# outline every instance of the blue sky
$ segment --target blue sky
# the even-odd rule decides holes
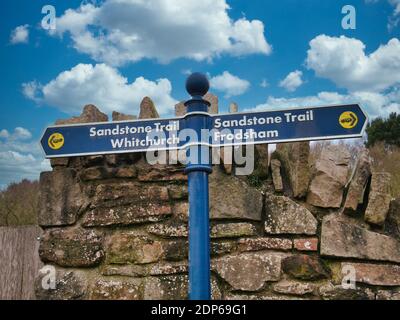
[[[371,117],[384,116],[393,111],[400,111],[400,22],[400,0],[360,0],[356,1],[324,0],[286,0],[276,1],[254,0],[205,0],[200,3],[194,0],[157,0],[147,1],[131,0],[79,1],[6,0],[0,2],[1,15],[0,42],[1,85],[0,106],[2,111],[0,121],[0,186],[25,178],[36,179],[40,171],[50,169],[37,143],[44,128],[58,119],[78,115],[84,104],[93,103],[109,115],[114,110],[137,115],[140,99],[148,94],[154,100],[162,116],[173,115],[174,103],[187,98],[183,83],[189,71],[199,71],[209,74],[212,86],[211,91],[219,96],[220,112],[226,112],[230,102],[237,102],[241,110],[277,108],[353,102],[361,102]],[[53,5],[56,10],[56,30],[44,30],[41,23],[44,16],[41,12],[44,5]],[[356,10],[356,30],[342,28],[342,7],[351,4]]]

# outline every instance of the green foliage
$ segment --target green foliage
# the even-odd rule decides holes
[[[12,183],[4,190],[0,192],[0,226],[37,225],[39,190],[39,183],[36,181],[30,181],[25,179],[18,183]]]
[[[248,178],[248,182],[250,186],[258,188],[262,186],[263,182],[263,181],[262,177],[257,174],[255,174],[253,173],[246,178]]]
[[[391,113],[387,119],[377,118],[372,121],[368,126],[366,130],[368,137],[366,145],[368,148],[374,146],[378,142],[382,142],[386,145],[391,145],[400,147],[400,114],[395,113]]]

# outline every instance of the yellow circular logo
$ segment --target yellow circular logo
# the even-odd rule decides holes
[[[342,127],[346,129],[350,129],[354,128],[357,124],[358,123],[358,119],[357,115],[353,112],[349,111],[346,111],[341,114],[339,118],[339,122]]]
[[[51,135],[48,140],[48,144],[51,149],[56,150],[60,149],[64,144],[64,136],[60,133],[55,133]]]

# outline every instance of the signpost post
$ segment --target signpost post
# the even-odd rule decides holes
[[[210,279],[209,199],[208,176],[212,169],[209,148],[248,144],[275,143],[331,139],[340,139],[361,137],[367,124],[368,117],[358,104],[342,105],[267,111],[212,115],[208,114],[209,102],[203,99],[209,88],[209,82],[205,76],[195,72],[187,79],[186,88],[192,98],[185,103],[188,112],[185,116],[167,119],[157,119],[65,125],[47,127],[41,139],[41,145],[47,158],[140,152],[160,150],[187,149],[190,153],[185,171],[188,176],[189,204],[189,297],[193,300],[206,300],[211,298]],[[187,129],[191,131],[196,138],[195,142],[188,140]],[[202,134],[205,129],[209,133],[205,139]]]

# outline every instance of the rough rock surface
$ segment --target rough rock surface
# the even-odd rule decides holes
[[[293,240],[293,244],[295,249],[301,251],[317,251],[318,249],[318,238],[306,238],[304,239],[295,239]]]
[[[87,289],[87,281],[83,274],[79,272],[69,271],[56,271],[55,289],[51,289],[51,284],[48,280],[48,274],[43,274],[36,278],[35,283],[35,294],[37,299],[42,300],[72,300],[83,299],[86,293]]]
[[[289,198],[284,196],[277,196],[267,193],[265,200],[266,215],[265,230],[268,234],[298,234],[315,235],[317,228],[317,221],[314,217],[311,212],[304,207],[298,204]]]
[[[391,199],[390,190],[390,174],[381,172],[382,173],[374,173],[372,176],[368,205],[364,217],[367,222],[374,225],[383,225],[386,219],[387,215],[389,211]]]
[[[57,120],[55,124],[58,125],[72,124],[81,123],[102,122],[107,122],[108,120],[108,116],[100,111],[97,107],[91,104],[84,106],[83,111],[79,117],[73,117],[69,119],[61,120]]]
[[[137,117],[133,115],[127,115],[119,112],[113,111],[112,116],[112,121],[122,121],[133,120],[137,119]]]
[[[314,170],[314,175],[310,185],[309,191],[307,195],[307,202],[312,205],[325,208],[339,208],[342,202],[344,188],[346,184],[348,176],[348,167],[350,159],[350,154],[343,146],[333,145],[329,145],[322,150],[320,158],[316,162]]]
[[[363,263],[356,263],[342,262],[341,267],[344,268],[344,267],[349,268],[349,267],[354,268],[356,277],[356,282],[358,282],[372,285],[385,286],[400,286],[400,266],[394,265],[375,264]]]
[[[293,295],[299,295],[299,296],[313,293],[315,290],[316,286],[312,284],[296,281],[287,280],[283,280],[283,281],[277,283],[273,285],[273,291],[277,292],[277,293]]]
[[[342,220],[337,215],[325,216],[322,223],[321,238],[321,255],[326,256],[353,258],[381,261],[385,261],[400,262],[400,241],[382,234],[370,231]]]
[[[358,206],[363,203],[365,190],[367,186],[368,181],[371,175],[371,171],[370,158],[367,150],[363,150],[359,158],[351,181],[348,190],[343,210],[347,214],[354,214],[357,210]]]
[[[210,231],[211,238],[231,238],[247,236],[252,236],[257,234],[257,230],[256,230],[255,226],[249,223],[229,223],[227,224],[222,224],[214,225],[211,229],[211,233]]]
[[[283,183],[281,173],[281,162],[277,159],[272,159],[271,161],[271,165],[272,177],[275,191],[278,192],[282,192],[283,190]]]
[[[315,280],[327,278],[330,276],[330,271],[322,262],[319,258],[315,256],[303,255],[296,255],[285,258],[282,262],[282,267],[284,272],[297,279],[306,280]]]
[[[76,172],[72,169],[67,168],[62,170],[58,170],[51,172],[42,172],[40,176],[40,187],[39,210],[38,221],[40,226],[56,226],[71,225],[75,223],[82,212],[88,205],[88,201],[82,192],[81,188],[76,179]]]
[[[110,279],[98,279],[90,289],[89,297],[93,300],[138,300],[143,298],[141,292],[142,281],[137,279],[122,280],[118,279]]]
[[[238,240],[238,247],[239,251],[256,251],[272,249],[279,250],[291,250],[293,245],[291,239],[276,238],[269,238],[246,238]]]
[[[324,285],[319,288],[319,292],[323,300],[374,300],[375,296],[372,290],[358,287],[355,289],[346,289],[341,286],[343,285],[335,285],[331,283],[327,283],[329,284]]]
[[[173,276],[153,277],[146,278],[144,285],[144,300],[182,300],[187,299],[188,293],[188,276],[184,275],[171,275]],[[212,299],[221,299],[221,295],[220,290],[216,281],[213,278],[211,281],[211,295]]]
[[[53,262],[59,266],[70,267],[89,267],[94,266],[100,263],[104,255],[102,244],[103,239],[94,230],[74,229],[58,229],[54,230],[50,230],[45,232],[41,240],[39,250],[39,255],[44,262]]]
[[[263,288],[263,287],[267,281],[277,281],[280,279],[281,267],[281,260],[282,256],[278,254],[268,253],[244,253],[246,254],[227,256],[215,261],[213,265],[217,273],[231,285],[233,289],[245,291],[257,291]]]
[[[276,158],[280,160],[281,164],[286,176],[289,180],[289,181],[294,197],[299,198],[305,197],[307,193],[310,177],[309,157],[310,149],[309,142],[299,142],[293,143],[277,144],[276,150],[272,156],[272,158]]]
[[[214,171],[210,176],[209,190],[210,194],[210,215],[212,219],[245,219],[249,220],[260,221],[263,204],[262,203],[262,196],[261,192],[254,188],[249,187],[245,182],[233,177],[224,176],[222,172],[216,169]]]
[[[159,115],[156,109],[153,101],[148,97],[144,97],[140,105],[140,108],[139,119],[146,119],[159,118]]]
[[[86,227],[121,225],[128,225],[137,224],[145,222],[157,222],[163,220],[172,214],[172,210],[169,204],[152,203],[148,202],[143,204],[132,204],[121,207],[121,206],[113,208],[103,207],[98,207],[91,210],[85,215],[82,225]]]
[[[107,256],[107,262],[115,264],[124,264],[128,263],[145,264],[155,262],[161,259],[163,255],[163,247],[162,242],[153,240],[146,236],[140,236],[134,233],[124,233],[120,234],[115,234],[108,239]]]

